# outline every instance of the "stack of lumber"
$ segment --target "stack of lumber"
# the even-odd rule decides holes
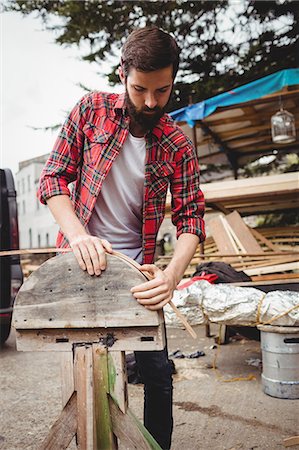
[[[229,215],[210,223],[209,229],[211,236],[206,239],[204,247],[204,254],[200,253],[199,246],[190,264],[185,272],[185,277],[190,277],[195,271],[198,264],[209,261],[224,261],[239,271],[243,271],[257,281],[261,276],[265,279],[299,278],[299,274],[295,272],[299,270],[299,252],[297,251],[299,242],[299,226],[267,228],[261,228],[255,229],[248,227],[244,222],[240,223],[240,216],[235,212]],[[155,264],[161,268],[166,267],[173,255],[159,256]],[[241,227],[241,232],[239,227],[235,235],[236,226],[231,225],[227,231],[224,226],[229,222],[233,225],[236,220]],[[234,240],[230,232],[234,235]]]
[[[247,215],[271,213],[279,211],[291,210],[298,210],[299,206],[299,172],[293,172],[291,173],[286,173],[234,180],[227,180],[219,182],[207,183],[202,183],[201,188],[204,194],[206,209],[206,214],[213,210],[220,211],[227,214],[236,210],[243,216]],[[171,195],[169,194],[166,201],[166,213],[170,217],[171,207]]]

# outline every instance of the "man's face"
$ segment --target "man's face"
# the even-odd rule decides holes
[[[126,102],[130,117],[143,128],[146,130],[152,129],[163,115],[171,94],[173,83],[172,74],[173,68],[170,66],[165,68],[149,72],[142,72],[132,68],[130,70],[127,79],[125,80],[126,92]]]

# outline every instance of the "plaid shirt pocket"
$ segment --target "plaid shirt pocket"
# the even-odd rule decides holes
[[[93,165],[97,163],[98,159],[104,155],[111,137],[111,134],[104,130],[105,129],[100,129],[87,122],[83,127],[83,131],[85,136],[84,145],[84,149],[83,158],[85,163],[89,165]]]

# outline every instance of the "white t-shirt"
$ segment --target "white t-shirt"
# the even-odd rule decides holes
[[[107,240],[111,243],[114,250],[119,251],[130,257],[140,263],[142,263],[142,246],[143,198],[145,171],[145,160],[146,150],[144,138],[135,137],[129,133],[124,145],[113,163],[111,168],[106,178],[103,183],[101,191],[98,197],[88,226],[88,230],[90,234]]]

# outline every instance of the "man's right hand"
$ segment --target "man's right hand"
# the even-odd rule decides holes
[[[72,203],[68,195],[57,195],[48,199],[47,203],[56,221],[67,238],[77,260],[81,268],[86,271],[91,275],[100,275],[102,270],[105,270],[106,266],[106,257],[105,252],[112,253],[112,246],[108,241],[88,234],[85,228],[79,220],[74,211]]]
[[[87,234],[83,234],[76,237],[69,242],[70,246],[73,250],[75,256],[82,270],[86,270],[90,275],[95,275],[99,276],[106,267],[106,252],[112,253],[112,247],[110,243],[106,240],[93,236]]]

